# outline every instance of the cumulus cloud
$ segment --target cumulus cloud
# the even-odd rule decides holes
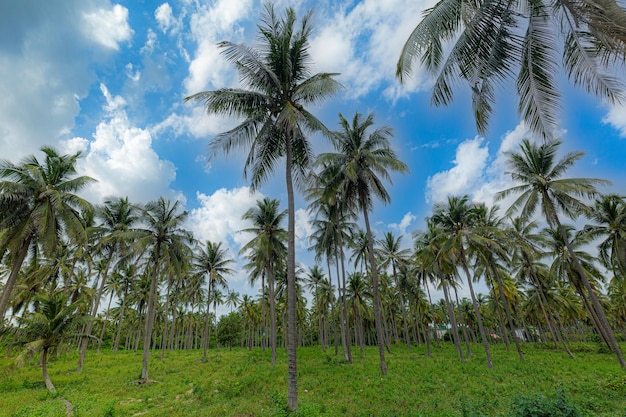
[[[610,107],[609,111],[603,119],[602,122],[610,125],[620,132],[620,136],[626,138],[626,102],[621,104],[616,104]]]
[[[349,94],[357,97],[368,93],[384,84],[389,84],[383,94],[389,99],[393,100],[409,91],[416,91],[422,89],[428,84],[429,76],[418,67],[404,85],[399,85],[394,78],[396,64],[405,41],[415,26],[419,23],[424,9],[433,5],[435,1],[429,0],[412,1],[404,0],[391,0],[383,2],[376,0],[366,0],[358,3],[354,8],[339,7],[334,12],[315,20],[319,28],[316,35],[311,39],[311,54],[317,70],[327,72],[341,72],[340,80],[346,85]]]
[[[112,95],[105,86],[101,84],[101,90],[106,102],[103,107],[107,115],[98,125],[91,142],[84,138],[73,138],[62,143],[66,152],[83,151],[85,156],[78,163],[78,171],[99,181],[84,192],[90,201],[99,202],[110,196],[129,196],[136,202],[145,202],[163,196],[167,198],[184,200],[182,194],[169,188],[170,183],[176,178],[175,166],[169,161],[161,160],[152,147],[152,137],[149,131],[132,125],[125,111],[125,101],[122,97]]]
[[[428,178],[427,183],[427,202],[437,202],[444,201],[450,195],[463,194],[467,194],[469,189],[473,188],[478,182],[486,166],[487,159],[489,155],[488,147],[484,142],[484,138],[479,137],[462,142],[458,147],[456,151],[456,157],[453,162],[454,166],[450,169],[436,174]]]
[[[182,28],[182,23],[174,17],[172,8],[168,3],[164,3],[155,10],[155,18],[160,29],[164,34],[171,30],[171,32],[177,32]]]
[[[134,32],[131,28],[128,22],[128,9],[116,3],[111,9],[103,8],[83,13],[84,30],[86,35],[104,47],[114,50],[118,50],[120,42],[129,42]]]
[[[427,201],[434,203],[445,201],[449,195],[470,195],[474,201],[484,202],[489,205],[493,205],[495,193],[513,186],[513,182],[506,173],[507,168],[506,164],[507,152],[516,151],[521,140],[529,136],[530,132],[523,122],[510,131],[506,132],[495,155],[490,157],[488,146],[483,138],[479,137],[462,142],[457,148],[453,167],[448,170],[440,172],[428,178],[427,182],[426,197]],[[510,200],[499,203],[502,207],[508,207]]]
[[[242,220],[243,213],[256,205],[256,201],[264,197],[260,192],[251,193],[249,187],[242,187],[229,190],[224,188],[219,189],[210,195],[198,192],[196,196],[199,207],[192,210],[189,217],[188,227],[193,231],[196,238],[202,241],[210,240],[217,242],[223,242],[229,246],[234,253],[238,253],[241,247],[251,239],[252,235],[239,231],[252,226],[246,221]]]
[[[407,212],[403,217],[400,223],[392,223],[387,226],[393,230],[400,235],[407,235],[407,231],[410,226],[415,222],[416,218],[411,212]]]

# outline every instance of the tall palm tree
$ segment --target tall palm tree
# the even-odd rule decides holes
[[[323,316],[321,313],[322,309],[320,304],[321,298],[318,293],[321,281],[325,279],[325,275],[324,271],[320,266],[316,264],[309,271],[306,275],[305,289],[313,293],[313,299],[315,306],[314,308],[318,316],[318,341],[325,352],[325,345],[323,329]]]
[[[340,195],[347,206],[361,209],[368,239],[368,251],[372,280],[375,321],[381,372],[386,376],[387,370],[384,354],[384,339],[377,269],[374,248],[374,240],[369,219],[369,213],[373,207],[373,199],[376,197],[384,203],[390,202],[390,196],[383,184],[383,180],[391,181],[390,171],[404,173],[409,171],[408,166],[399,160],[390,146],[389,139],[392,135],[391,127],[383,126],[369,131],[374,124],[374,115],[371,114],[364,118],[358,111],[353,118],[351,123],[339,114],[341,130],[333,134],[333,144],[338,153],[327,153],[320,155],[318,163],[328,172],[322,175],[329,179],[327,190],[334,195]]]
[[[400,269],[406,266],[410,252],[408,249],[401,249],[401,244],[402,236],[395,237],[392,232],[387,232],[382,239],[378,240],[378,255],[381,260],[380,264],[382,268],[387,268],[391,266],[394,282],[398,292],[401,312],[403,321],[404,333],[405,340],[409,353],[411,348],[410,335],[408,331],[408,325],[406,313],[406,308],[403,293],[403,288],[401,288],[398,273]]]
[[[141,380],[145,382],[148,381],[148,364],[150,345],[155,315],[157,299],[157,290],[162,271],[167,262],[174,262],[188,257],[189,246],[193,240],[190,233],[182,227],[188,215],[187,211],[180,211],[179,200],[173,203],[161,197],[157,200],[148,202],[143,208],[141,219],[144,227],[136,232],[137,238],[134,242],[135,252],[139,254],[147,253],[150,270],[149,275],[150,286],[147,303],[147,312],[145,318],[143,340],[143,354]]]
[[[218,287],[225,289],[228,287],[225,276],[234,274],[234,270],[228,266],[235,262],[233,258],[228,257],[228,249],[222,247],[222,242],[215,243],[210,241],[206,241],[205,245],[198,250],[193,263],[196,274],[207,276],[207,308],[205,320],[203,348],[203,361],[207,361],[207,350],[210,340],[210,328],[209,324],[210,310],[210,306],[212,302],[216,302],[215,306],[217,306],[217,300],[214,293],[218,291]]]
[[[539,205],[548,225],[558,231],[569,254],[573,265],[598,317],[598,333],[606,335],[608,345],[616,355],[621,367],[626,367],[622,353],[608,322],[603,308],[572,246],[560,219],[559,211],[572,219],[583,213],[590,213],[590,208],[576,197],[585,197],[592,198],[597,195],[596,185],[606,184],[608,181],[592,178],[562,178],[567,170],[585,154],[581,152],[572,152],[567,154],[560,160],[556,159],[560,142],[553,141],[536,144],[524,139],[519,152],[511,152],[507,154],[511,178],[519,184],[495,195],[498,200],[514,194],[520,194],[509,209],[509,213],[519,210],[521,218],[528,219],[533,215]]]
[[[227,306],[229,306],[231,310],[231,312],[233,312],[233,308],[237,308],[241,302],[240,294],[237,292],[233,290],[229,290],[227,294],[225,302]]]
[[[253,233],[254,237],[247,244],[242,247],[240,252],[257,254],[258,259],[263,265],[264,274],[268,281],[270,318],[270,344],[272,352],[272,367],[276,363],[276,336],[275,275],[278,268],[283,262],[287,252],[284,242],[288,234],[283,228],[282,223],[288,212],[279,210],[279,200],[266,198],[258,200],[255,207],[248,210],[241,218],[252,222],[253,227],[241,230],[245,232]]]
[[[560,96],[557,86],[558,51],[562,51],[562,66],[569,79],[589,92],[611,102],[622,100],[623,82],[617,75],[611,74],[611,66],[626,59],[626,11],[615,0],[582,1],[558,0],[554,1],[538,0],[530,2],[508,1],[504,2],[453,0],[441,0],[425,12],[424,17],[408,38],[402,50],[395,74],[402,80],[411,73],[416,59],[437,77],[433,90],[432,101],[435,105],[448,105],[453,99],[453,85],[458,79],[466,81],[472,92],[472,108],[479,133],[485,133],[495,102],[495,87],[504,81],[514,79],[518,97],[518,112],[535,133],[550,139],[556,132]],[[446,48],[448,42],[453,42],[452,48]],[[525,28],[524,33],[520,33],[520,28]]]
[[[481,338],[486,354],[488,369],[493,367],[489,345],[483,323],[478,301],[473,288],[473,278],[469,269],[469,256],[468,252],[473,247],[483,247],[489,240],[482,237],[476,230],[480,212],[475,205],[468,203],[468,195],[460,197],[452,196],[448,198],[447,204],[439,204],[435,205],[431,219],[438,227],[442,228],[447,236],[446,242],[442,244],[438,257],[454,258],[465,273]]]
[[[190,96],[186,100],[203,101],[208,113],[228,116],[243,117],[244,121],[232,130],[219,134],[210,145],[212,155],[223,152],[228,154],[234,147],[249,151],[243,173],[251,172],[251,186],[253,190],[259,187],[274,169],[281,158],[285,158],[285,174],[288,204],[288,236],[287,277],[291,296],[288,303],[288,405],[291,410],[297,410],[296,298],[295,281],[295,224],[294,181],[301,184],[306,176],[311,160],[312,151],[305,133],[326,130],[325,126],[305,108],[319,103],[336,93],[342,87],[333,77],[337,74],[321,73],[311,75],[308,39],[312,31],[311,12],[305,15],[299,27],[296,26],[296,12],[292,9],[287,9],[284,17],[278,17],[272,5],[267,4],[261,20],[259,49],[226,41],[219,44],[225,58],[235,65],[245,88],[230,88],[203,92]]]
[[[39,242],[45,254],[50,255],[55,253],[60,237],[64,235],[69,237],[71,241],[79,243],[87,240],[86,227],[80,212],[89,212],[92,208],[87,201],[75,194],[96,180],[86,176],[76,176],[76,162],[81,155],[80,151],[72,155],[60,155],[54,148],[45,146],[40,149],[46,156],[42,163],[33,155],[26,157],[18,166],[6,160],[0,161],[0,213],[0,255],[9,250],[12,267],[0,299],[0,324],[4,319],[11,294],[23,262],[32,243]]]

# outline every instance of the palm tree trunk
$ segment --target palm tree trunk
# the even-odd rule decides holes
[[[460,343],[460,338],[456,319],[454,309],[451,303],[447,284],[444,277],[442,284],[446,304],[450,321],[452,327],[453,335],[453,341],[456,349],[459,355],[461,362],[465,362],[465,360],[462,349]]]
[[[0,302],[0,324],[4,320],[12,290],[18,277],[20,270],[29,248],[32,236],[29,236],[22,244],[13,263],[11,271],[4,288]]]
[[[203,337],[203,361],[206,362],[207,360],[207,350],[209,342],[210,328],[209,324],[210,320],[210,314],[211,292],[212,285],[211,283],[211,279],[209,276],[209,282],[207,294],[207,311],[205,319],[205,323]]]
[[[472,283],[471,275],[468,267],[464,249],[462,243],[460,246],[460,255],[462,266],[466,275],[467,280],[474,309],[483,345],[485,350],[487,361],[487,365],[489,369],[493,369],[493,365],[488,341],[486,337],[485,331],[483,325],[482,318],[479,309],[478,303],[476,299]]]
[[[142,364],[141,381],[148,382],[148,375],[149,355],[151,338],[156,306],[156,294],[159,266],[160,241],[156,248],[156,256],[155,256],[153,273],[151,279],[150,291],[145,322],[143,347]]]
[[[467,330],[468,327],[466,318],[461,310],[461,305],[459,301],[458,294],[456,287],[453,287],[455,295],[456,302],[458,307],[459,307],[459,312],[461,319],[461,323],[463,327],[463,334],[466,346],[466,350],[467,356],[471,356],[472,354],[470,345],[470,341]]]
[[[277,354],[277,330],[276,326],[275,283],[275,271],[273,259],[269,259],[267,265],[267,274],[268,280],[270,316],[269,318],[270,324],[270,332],[271,362],[271,366],[274,367],[276,362]]]
[[[379,353],[381,374],[386,375],[387,373],[387,367],[385,359],[384,347],[384,334],[381,310],[381,302],[379,289],[378,274],[374,253],[373,239],[366,205],[363,205],[363,211],[364,219],[368,241],[368,252],[371,270],[372,279],[373,299],[374,314],[377,342]],[[360,201],[366,201],[364,197]]]
[[[513,322],[509,304],[505,296],[503,289],[503,282],[498,270],[495,266],[495,260],[493,260],[491,254],[489,257],[492,264],[492,269],[496,278],[498,284],[499,290],[499,295],[504,305],[506,315],[509,326],[511,330],[514,341],[518,354],[520,360],[523,361],[524,359],[515,327]]]
[[[291,136],[288,132],[286,135],[286,181],[288,205],[288,234],[287,257],[287,329],[288,333],[287,337],[288,355],[288,406],[291,411],[296,411],[298,407],[297,355],[297,300],[295,268],[295,207],[292,174],[293,153]]]
[[[46,388],[52,393],[56,393],[56,390],[49,376],[47,368],[49,348],[45,347],[44,346],[41,359],[41,363],[44,381]]]
[[[108,312],[109,312],[113,297],[113,292],[112,292],[109,300],[107,308],[107,312],[105,315],[105,320],[104,320],[99,339],[98,340],[98,348],[97,352],[100,353],[101,346],[105,331],[106,328]]]
[[[337,286],[339,305],[339,317],[341,340],[342,349],[344,357],[344,360],[349,361],[347,349],[346,336],[346,329],[345,306],[345,300],[342,293],[341,276],[340,274],[339,257],[337,246],[336,244],[335,249],[335,260],[337,279]]]
[[[103,294],[107,278],[109,266],[110,266],[114,251],[113,247],[109,254],[104,271],[102,273],[102,278],[96,295],[91,313],[91,318],[96,319],[100,301]],[[85,357],[88,344],[89,337],[91,334],[95,320],[90,320],[87,324],[86,330],[82,338],[80,354],[77,369],[77,373],[82,372]]]
[[[400,307],[403,321],[404,334],[405,338],[405,343],[407,344],[408,352],[411,352],[411,347],[410,334],[409,334],[407,321],[406,312],[402,290],[400,287],[396,269],[395,264],[392,264],[392,270],[396,287],[398,290],[399,299],[400,303]]]

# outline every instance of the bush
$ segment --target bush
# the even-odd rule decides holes
[[[571,402],[571,401],[560,388],[556,394],[555,398],[550,399],[542,395],[528,396],[522,396],[517,398],[512,405],[509,417],[582,417],[581,411],[579,407]]]

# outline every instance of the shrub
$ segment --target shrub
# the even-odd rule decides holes
[[[571,402],[571,401],[560,388],[556,394],[555,398],[548,398],[542,395],[528,396],[520,396],[512,404],[509,417],[582,417],[581,411],[579,407]]]

